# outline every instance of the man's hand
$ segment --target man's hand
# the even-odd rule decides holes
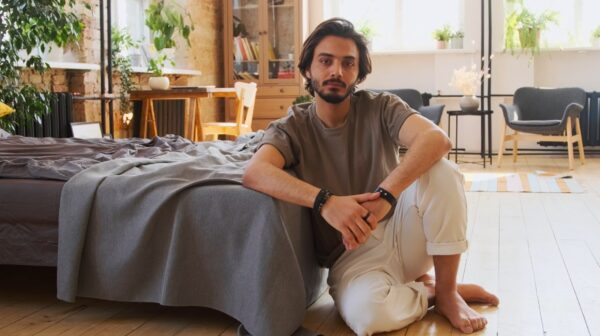
[[[343,242],[347,250],[354,249],[367,240],[377,223],[377,219],[371,214],[369,210],[362,206],[361,203],[373,201],[379,198],[380,193],[364,193],[364,194],[345,196],[331,196],[321,210],[321,214],[328,223],[342,234]]]
[[[361,204],[365,209],[369,210],[371,214],[374,218],[375,224],[371,226],[373,230],[377,228],[377,223],[385,217],[391,209],[391,206],[389,202],[382,198],[377,198],[379,199],[371,200],[361,203]]]

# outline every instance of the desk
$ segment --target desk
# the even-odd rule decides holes
[[[234,88],[199,88],[169,89],[171,90],[134,90],[130,91],[130,100],[137,100],[142,101],[142,109],[140,125],[140,137],[146,138],[148,134],[148,127],[150,127],[150,136],[157,136],[156,120],[154,108],[153,104],[154,100],[185,100],[184,127],[184,132],[183,136],[194,141],[201,141],[204,139],[202,132],[200,98],[236,98],[237,94]]]
[[[458,116],[481,116],[481,130],[480,128],[481,145],[480,154],[483,159],[483,166],[485,169],[487,160],[486,155],[489,157],[490,165],[492,164],[492,151],[491,147],[492,139],[492,134],[491,121],[493,110],[480,110],[472,112],[467,112],[460,110],[447,110],[448,118],[448,136],[451,137],[450,127],[451,125],[451,117],[455,116],[455,139],[454,146],[455,162],[457,162],[458,146]],[[486,150],[486,126],[485,119],[487,115],[487,153]],[[450,153],[448,153],[448,160],[450,157]]]

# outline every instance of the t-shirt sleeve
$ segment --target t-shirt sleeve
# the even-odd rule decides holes
[[[395,144],[399,146],[404,145],[399,142],[399,132],[407,118],[414,114],[419,114],[414,110],[405,102],[395,95],[389,94],[384,94],[381,99],[381,103],[382,113],[381,112],[383,126],[387,129],[389,135]]]
[[[280,120],[277,120],[270,123],[265,131],[264,135],[260,144],[259,148],[266,144],[272,145],[281,153],[285,160],[285,168],[295,165],[297,160],[293,150],[292,139],[290,132],[290,127]]]

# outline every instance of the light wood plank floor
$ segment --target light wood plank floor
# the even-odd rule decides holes
[[[495,171],[533,172],[537,170],[571,174],[587,191],[581,194],[501,193],[468,193],[469,229],[470,248],[463,256],[458,277],[460,281],[479,283],[501,296],[501,305],[497,308],[476,306],[489,320],[488,326],[476,335],[600,335],[600,158],[589,158],[584,166],[577,165],[575,171],[568,172],[566,158],[555,156],[520,156],[516,165],[506,156],[502,168],[486,168],[473,164],[460,164],[464,172]],[[12,266],[0,266],[0,335],[234,335],[238,324],[234,319],[213,310],[198,308],[175,308],[149,304],[120,303],[83,299],[72,305],[55,299],[55,269]],[[340,318],[329,295],[325,294],[307,311],[304,326],[327,335],[352,335]],[[406,328],[386,335],[458,335],[445,320],[433,312],[429,312],[424,319]],[[465,158],[472,161],[474,157]]]

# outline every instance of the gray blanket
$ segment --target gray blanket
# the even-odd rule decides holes
[[[323,289],[323,271],[316,264],[307,209],[275,200],[265,195],[239,186],[243,167],[257,143],[255,139],[247,142],[220,142],[200,145],[188,144],[177,151],[166,150],[150,159],[127,155],[117,158],[97,163],[69,178],[62,191],[59,225],[58,278],[58,298],[71,302],[78,296],[122,301],[153,302],[175,306],[204,306],[222,311],[240,320],[252,335],[289,335],[302,323],[306,306],[312,302]],[[69,175],[69,168],[57,174],[32,164],[38,174],[57,177]],[[67,163],[63,167],[73,167]]]

